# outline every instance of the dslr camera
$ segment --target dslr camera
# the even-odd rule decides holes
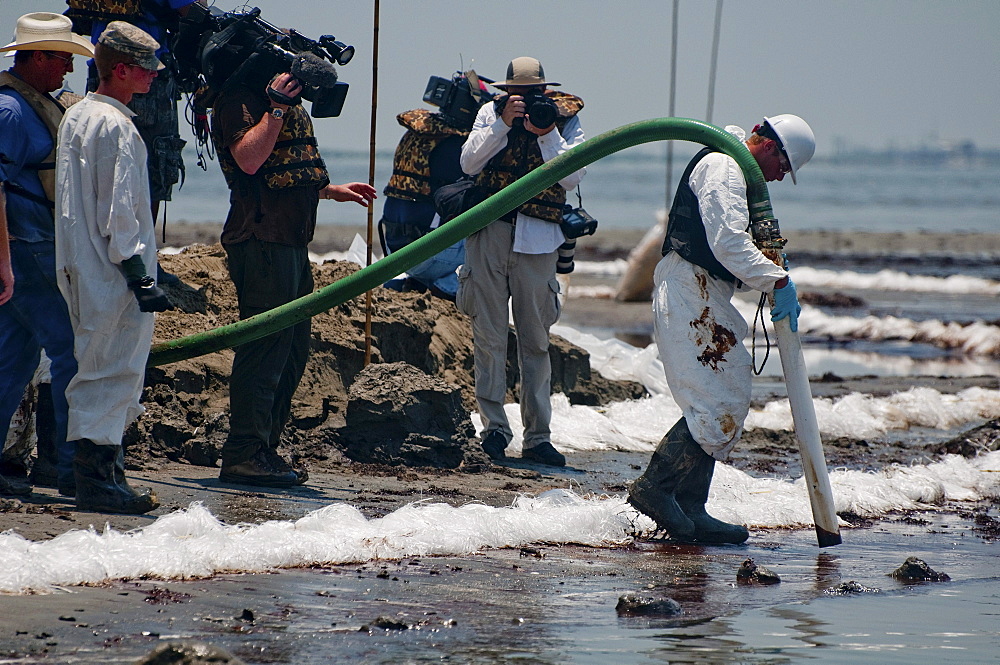
[[[439,107],[442,116],[448,124],[460,129],[471,129],[480,107],[494,98],[494,94],[480,88],[479,81],[494,83],[491,79],[477,76],[474,70],[463,72],[457,72],[449,79],[436,76],[430,77],[422,98],[423,102]]]
[[[260,9],[256,7],[245,13],[224,13],[215,8],[195,3],[181,22],[171,49],[176,59],[178,81],[184,92],[195,92],[206,84],[210,90],[220,91],[231,79],[263,88],[277,73],[290,72],[302,86],[300,97],[312,102],[311,115],[317,118],[336,117],[341,113],[349,85],[339,81],[334,64],[345,65],[352,59],[356,49],[327,34],[314,41],[292,29],[283,31],[260,18]],[[301,98],[297,97],[291,103],[299,103]]]
[[[553,125],[559,114],[555,102],[541,91],[537,90],[532,90],[523,95],[526,113],[530,120],[531,124],[540,129],[547,129]],[[499,101],[497,108],[497,114],[502,113],[509,98],[508,96]],[[514,121],[513,127],[523,129],[523,118],[518,117]]]

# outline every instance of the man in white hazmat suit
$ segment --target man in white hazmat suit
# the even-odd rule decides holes
[[[66,390],[69,409],[67,438],[77,442],[73,465],[78,509],[141,515],[159,506],[154,493],[134,491],[125,480],[121,438],[126,427],[144,411],[139,402],[154,325],[153,312],[173,308],[151,276],[156,271],[156,251],[146,163],[146,148],[130,117],[134,114],[126,106],[133,94],[146,92],[162,65],[155,55],[158,44],[146,32],[125,22],[110,22],[95,46],[95,62],[100,78],[99,88],[67,111],[60,126],[57,157],[56,260],[57,277],[73,323],[78,372]]]
[[[653,303],[655,336],[670,390],[683,415],[658,445],[645,472],[630,487],[628,501],[676,540],[712,543],[743,543],[750,535],[744,526],[725,523],[708,515],[705,509],[716,460],[725,460],[740,438],[751,401],[752,358],[742,343],[748,331],[747,323],[730,301],[738,285],[773,294],[772,322],[788,317],[792,331],[796,331],[799,308],[796,291],[787,271],[763,255],[756,247],[750,234],[746,182],[738,163],[728,155],[706,148],[694,156],[681,178],[669,216],[663,256],[655,269]],[[747,138],[742,128],[731,126],[725,129],[745,142],[767,181],[781,181],[787,172],[795,183],[797,171],[815,154],[814,133],[800,117],[786,114],[766,118]]]

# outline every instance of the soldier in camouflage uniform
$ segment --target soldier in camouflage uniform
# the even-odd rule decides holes
[[[277,100],[295,99],[302,87],[291,74],[282,73],[267,83],[232,81],[218,94],[212,113],[212,136],[231,195],[231,205],[221,239],[227,253],[229,273],[236,287],[241,320],[248,318],[313,292],[313,281],[307,246],[313,237],[319,200],[352,201],[367,207],[376,196],[375,189],[366,183],[330,184],[328,172],[318,150],[310,117],[301,104],[290,105]],[[230,432],[222,451],[221,481],[278,488],[305,483],[307,472],[293,469],[276,450],[308,357],[310,341],[310,320],[236,348],[230,382]]]

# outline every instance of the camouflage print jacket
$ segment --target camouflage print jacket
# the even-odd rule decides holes
[[[494,156],[479,175],[476,181],[487,197],[494,194],[544,164],[535,134],[523,130],[508,134],[506,147]],[[567,192],[557,182],[520,206],[518,212],[536,218],[557,223],[561,221]],[[557,128],[561,133],[567,122],[583,108],[583,100],[573,95],[558,91],[550,90],[545,93],[556,103],[559,114],[555,122]]]
[[[432,202],[432,196],[435,190],[446,182],[435,179],[431,172],[431,153],[441,142],[451,137],[467,138],[470,130],[457,128],[448,124],[439,113],[434,113],[425,109],[415,109],[401,113],[396,117],[399,124],[408,130],[401,139],[395,151],[392,176],[384,190],[386,196],[415,201]]]

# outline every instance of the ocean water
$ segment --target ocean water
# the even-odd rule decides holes
[[[979,162],[948,165],[874,164],[869,160],[846,162],[816,159],[803,170],[797,186],[787,182],[769,184],[769,195],[782,228],[814,230],[993,232],[1000,230],[1000,163]],[[665,156],[635,147],[612,155],[590,166],[581,186],[584,207],[599,220],[600,228],[617,229],[646,229],[654,223],[657,210],[667,209]],[[228,209],[228,192],[216,161],[209,161],[206,172],[199,168],[193,149],[185,150],[186,178],[182,188],[176,189],[167,210],[171,219],[199,222],[222,222]],[[369,155],[323,150],[334,182],[368,181]],[[321,224],[365,224],[366,212],[353,206],[321,205]],[[376,154],[375,187],[381,191],[391,172],[391,152]],[[676,181],[693,150],[682,145],[676,149],[672,176]],[[375,220],[380,217],[381,201],[375,205]]]

